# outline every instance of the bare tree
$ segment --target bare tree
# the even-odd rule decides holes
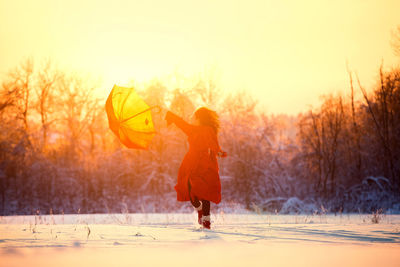
[[[101,135],[102,133],[105,129],[105,117],[104,110],[102,105],[100,105],[100,100],[96,99],[91,103],[92,107],[89,112],[87,120],[87,128],[89,132],[90,138],[90,154],[93,155],[96,145],[97,145],[96,138],[97,135]]]
[[[194,112],[195,108],[195,107],[190,97],[190,92],[180,89],[179,90],[178,88],[173,91],[173,95],[171,103],[171,110],[176,113],[180,116],[186,119],[189,119],[190,115]]]
[[[392,33],[392,38],[391,43],[393,50],[394,54],[400,57],[400,24]]]
[[[194,93],[200,97],[201,101],[202,104],[210,108],[215,109],[220,100],[221,94],[221,92],[216,83],[212,78],[207,78],[209,79],[205,80],[202,79],[197,82],[193,89],[192,89]]]
[[[33,84],[33,62],[31,59],[27,59],[18,67],[11,71],[8,75],[8,81],[2,84],[3,89],[2,91],[6,98],[1,104],[1,110],[8,106],[14,106],[16,109],[16,119],[22,121],[23,127],[25,134],[29,134],[29,127],[28,116],[30,115],[31,95]]]
[[[99,101],[94,96],[95,87],[91,85],[83,79],[75,75],[64,75],[60,81],[59,93],[60,105],[62,120],[66,122],[65,134],[67,138],[69,147],[68,152],[70,159],[74,159],[80,150],[80,142],[83,135],[88,129],[91,122],[94,122],[96,117],[95,115],[98,109]]]
[[[48,134],[49,128],[51,124],[55,122],[56,118],[49,118],[54,112],[55,107],[56,109],[55,94],[55,89],[57,85],[57,81],[60,79],[61,75],[58,71],[54,70],[50,61],[48,60],[43,66],[38,75],[38,80],[35,92],[36,92],[37,102],[35,106],[37,112],[39,113],[40,117],[42,132],[42,148],[45,149],[47,144]]]
[[[361,144],[361,137],[360,128],[357,121],[356,114],[356,109],[354,97],[354,92],[353,79],[351,71],[347,68],[348,72],[350,85],[351,93],[351,113],[352,125],[351,129],[352,134],[352,138],[354,141],[351,145],[356,148],[356,174],[359,181],[362,179],[362,172],[361,167],[362,169]]]
[[[390,177],[395,184],[400,188],[399,158],[400,154],[400,140],[399,136],[400,122],[399,116],[400,112],[400,106],[399,102],[400,96],[400,72],[395,70],[386,74],[382,71],[383,66],[381,64],[380,71],[380,85],[375,89],[373,97],[369,97],[364,87],[363,87],[358,78],[358,84],[363,95],[368,112],[374,126],[374,132],[371,134],[375,134],[383,154],[383,160],[381,164],[383,167],[383,173],[386,177]]]
[[[322,192],[326,196],[335,193],[336,188],[337,166],[340,134],[341,134],[344,122],[344,116],[343,101],[341,96],[336,97],[330,96],[326,96],[324,102],[318,111],[311,111],[306,115],[301,118],[299,126],[300,128],[299,133],[300,141],[304,155],[311,172],[316,170],[318,179],[315,184],[316,189]]]

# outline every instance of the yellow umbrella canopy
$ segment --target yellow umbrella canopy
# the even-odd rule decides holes
[[[155,134],[151,111],[153,107],[149,107],[140,97],[133,88],[128,88],[115,85],[114,86],[106,102],[106,110],[110,129],[114,132],[121,142],[128,148],[147,149],[151,141]]]

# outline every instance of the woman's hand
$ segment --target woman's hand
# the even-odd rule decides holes
[[[220,151],[216,154],[220,157],[223,158],[227,157],[227,152],[223,151]]]
[[[172,122],[172,117],[171,112],[168,111],[168,110],[164,110],[166,111],[165,114],[165,119],[168,127]]]

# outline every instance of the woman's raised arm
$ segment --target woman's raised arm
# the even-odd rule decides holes
[[[183,131],[186,135],[190,135],[193,131],[195,127],[194,125],[190,124],[184,120],[180,117],[173,113],[169,111],[167,111],[165,118],[166,122],[167,120],[167,125],[170,125],[171,123],[175,123],[175,125]]]

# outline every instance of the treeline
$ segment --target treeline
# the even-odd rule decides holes
[[[353,74],[349,71],[350,93],[346,96],[338,95],[325,97],[320,107],[299,116],[299,132],[298,137],[300,152],[297,157],[304,166],[303,175],[318,194],[325,199],[331,199],[331,208],[338,210],[350,205],[362,209],[367,206],[370,210],[390,206],[392,202],[398,209],[400,205],[395,203],[400,194],[400,69],[394,69],[385,73],[381,66],[379,73],[379,80],[372,92],[368,93],[357,77],[355,86]],[[355,95],[356,91],[362,96],[356,100]]]
[[[222,206],[234,208],[237,203],[248,209],[276,212],[360,211],[369,212],[381,208],[399,211],[400,173],[400,72],[397,68],[385,73],[381,68],[379,83],[373,90],[367,90],[350,74],[349,95],[326,96],[321,106],[297,117],[270,115],[257,111],[257,102],[244,92],[224,95],[212,78],[203,77],[185,88],[168,88],[161,82],[156,80],[137,91],[149,105],[157,105],[170,110],[187,119],[198,106],[206,106],[216,110],[221,118],[220,144],[229,156],[219,160],[222,186]],[[187,147],[185,136],[174,126],[167,127],[162,113],[152,113],[157,133],[148,151],[124,149],[109,129],[104,107],[105,99],[98,99],[95,93],[99,86],[83,77],[58,70],[49,62],[36,65],[28,59],[4,77],[0,91],[0,214],[67,213],[144,212],[190,211],[190,206],[177,202],[174,188],[178,169]],[[357,91],[361,98],[355,98]]]

